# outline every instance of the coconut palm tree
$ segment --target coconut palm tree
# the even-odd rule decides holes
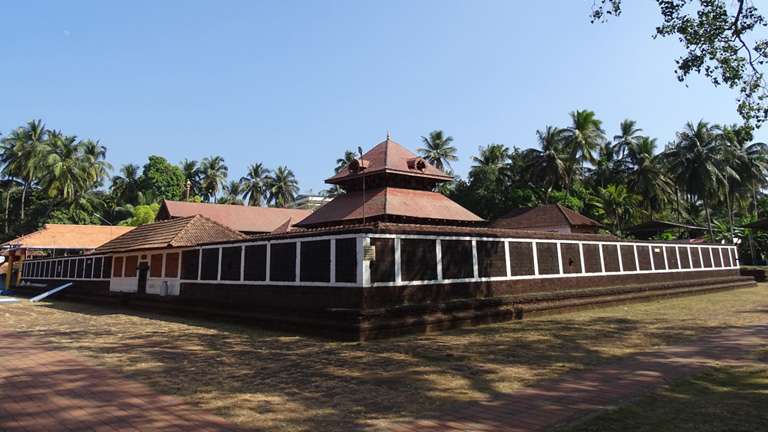
[[[21,220],[25,219],[26,196],[28,189],[40,178],[42,165],[40,161],[44,153],[44,144],[47,134],[47,130],[41,120],[34,120],[29,122],[24,126],[13,131],[4,141],[4,147],[2,153],[2,162],[4,166],[5,175],[14,178],[18,178],[22,184],[20,215]]]
[[[346,150],[343,157],[336,160],[336,166],[334,170],[336,174],[339,172],[351,162],[356,159],[357,159],[358,155],[352,151]]]
[[[568,156],[563,145],[564,130],[551,126],[547,126],[544,131],[536,130],[537,138],[540,149],[527,149],[523,156],[527,161],[524,170],[531,183],[545,190],[544,202],[549,203],[549,196],[553,189],[560,187],[570,188],[571,176],[567,160]]]
[[[593,111],[585,110],[578,110],[570,113],[571,121],[571,125],[564,130],[563,137],[567,146],[572,164],[578,164],[583,170],[584,162],[594,162],[594,152],[605,139],[605,135],[600,122]]]
[[[673,182],[664,171],[660,156],[655,154],[656,140],[646,137],[640,137],[629,144],[626,151],[627,157],[630,161],[632,167],[628,174],[627,184],[630,190],[642,197],[644,206],[648,213],[651,220],[653,215],[661,211],[665,203],[673,192]]]
[[[71,202],[75,200],[83,193],[89,189],[91,176],[89,172],[88,160],[81,154],[81,148],[76,141],[76,137],[63,135],[60,131],[50,131],[47,142],[47,152],[45,160],[45,170],[40,182],[50,198],[59,198],[66,202]]]
[[[270,170],[266,168],[260,163],[254,163],[249,166],[247,173],[240,181],[243,189],[243,196],[251,206],[261,206],[263,197],[265,198],[267,190],[267,186]]]
[[[219,156],[212,156],[203,159],[200,165],[201,187],[203,193],[208,202],[215,201],[216,196],[226,180],[228,173],[228,167],[225,165],[223,157]]]
[[[445,136],[443,130],[435,130],[430,132],[428,137],[423,136],[421,137],[424,147],[416,149],[422,157],[438,169],[442,170],[446,167],[452,169],[450,162],[459,160],[456,155],[457,149],[451,145],[454,139],[450,136]]]
[[[139,183],[140,167],[135,164],[125,164],[120,169],[120,174],[112,177],[110,190],[120,204],[127,204],[136,205],[138,202],[138,195],[140,187]]]
[[[639,136],[643,129],[637,127],[636,121],[628,119],[624,119],[620,124],[620,133],[613,136],[614,148],[616,154],[619,158],[623,158],[627,151],[643,137]]]
[[[299,189],[297,181],[293,172],[285,166],[278,166],[268,178],[267,185],[267,192],[268,202],[275,207],[285,207],[294,201]]]
[[[189,185],[189,195],[185,199],[189,199],[193,196],[201,195],[201,176],[200,169],[198,166],[198,161],[186,159],[183,159],[179,164],[185,178],[185,186]]]
[[[675,142],[666,152],[669,167],[675,180],[682,189],[691,196],[701,200],[704,208],[710,238],[714,235],[712,227],[711,208],[712,201],[717,197],[719,188],[725,186],[727,182],[727,176],[722,163],[724,145],[722,145],[723,137],[717,126],[708,123],[701,120],[696,124],[688,122],[683,130],[677,133],[677,138]]]
[[[82,141],[78,144],[81,148],[80,150],[88,166],[87,174],[92,188],[99,187],[107,176],[112,167],[106,160],[106,154],[107,150],[105,146],[100,145],[99,141],[87,139]]]
[[[244,192],[242,182],[235,180],[233,180],[223,185],[223,195],[217,202],[224,204],[236,204],[243,205],[243,199],[241,198]]]

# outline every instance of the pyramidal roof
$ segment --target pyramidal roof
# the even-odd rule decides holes
[[[239,232],[212,220],[200,215],[179,218],[142,225],[110,241],[96,249],[95,253],[104,253],[124,251],[180,247],[188,247],[211,242],[246,239],[247,237]]]
[[[360,172],[353,172],[348,165],[335,175],[325,180],[328,184],[335,184],[342,183],[348,180],[379,173],[390,173],[434,179],[438,181],[451,181],[452,177],[424,160],[401,145],[395,142],[388,136],[386,140],[376,145],[362,156],[362,163],[365,169]]]

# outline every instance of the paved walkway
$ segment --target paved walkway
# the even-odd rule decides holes
[[[11,332],[0,332],[0,432],[31,431],[155,431],[166,432],[187,431],[233,431],[238,430],[220,418],[189,406],[176,397],[159,395],[146,386],[122,377],[106,369],[95,366],[89,361],[68,352],[41,345],[36,339]]]
[[[660,387],[672,380],[690,375],[716,364],[755,364],[749,354],[755,350],[768,348],[768,325],[761,326],[732,328],[683,346],[662,347],[657,351],[635,355],[615,363],[595,369],[570,373],[559,378],[543,382],[533,387],[522,389],[502,398],[482,403],[472,403],[449,412],[435,414],[419,420],[404,420],[383,425],[380,429],[392,432],[461,431],[491,431],[522,432],[547,430],[636,398]]]

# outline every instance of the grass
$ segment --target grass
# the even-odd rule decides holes
[[[702,334],[734,326],[758,325],[768,323],[768,290],[764,284],[754,288],[593,310],[458,330],[436,335],[415,336],[361,343],[333,342],[229,324],[100,306],[58,302],[34,305],[28,302],[0,305],[0,322],[3,326],[93,358],[99,363],[148,384],[160,393],[174,394],[239,424],[259,430],[295,431],[316,430],[359,430],[387,419],[417,417],[431,411],[456,409],[470,402],[485,400],[570,370],[590,368],[654,347],[690,340]]]
[[[764,367],[714,368],[694,377],[678,381],[666,388],[642,398],[634,403],[597,416],[576,425],[563,429],[562,432],[617,432],[630,430],[640,432],[675,432],[742,431],[747,432],[768,430],[768,368]]]

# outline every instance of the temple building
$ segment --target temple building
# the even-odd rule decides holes
[[[247,235],[270,233],[282,226],[289,220],[294,223],[302,220],[312,213],[311,209],[289,208],[279,208],[225,204],[203,203],[181,201],[163,200],[155,220],[161,221],[198,215],[203,216],[220,224]]]
[[[481,218],[434,190],[452,178],[388,138],[326,181],[346,192],[309,214],[286,217],[263,228],[237,225],[240,221],[196,213],[183,216],[167,202],[165,220],[142,226],[109,241],[85,256],[30,259],[23,264],[23,279],[17,290],[34,294],[69,281],[74,284],[58,294],[73,300],[97,300],[205,314],[227,316],[273,328],[349,340],[364,340],[521,318],[533,314],[605,304],[722,290],[754,285],[753,279],[740,277],[738,253],[734,245],[623,240],[611,235],[487,226]],[[556,208],[565,218],[579,219]],[[225,207],[215,207],[228,216]]]
[[[519,208],[511,210],[489,224],[489,227],[496,228],[566,233],[597,234],[603,225],[577,212],[559,204],[549,204],[530,208]]]

